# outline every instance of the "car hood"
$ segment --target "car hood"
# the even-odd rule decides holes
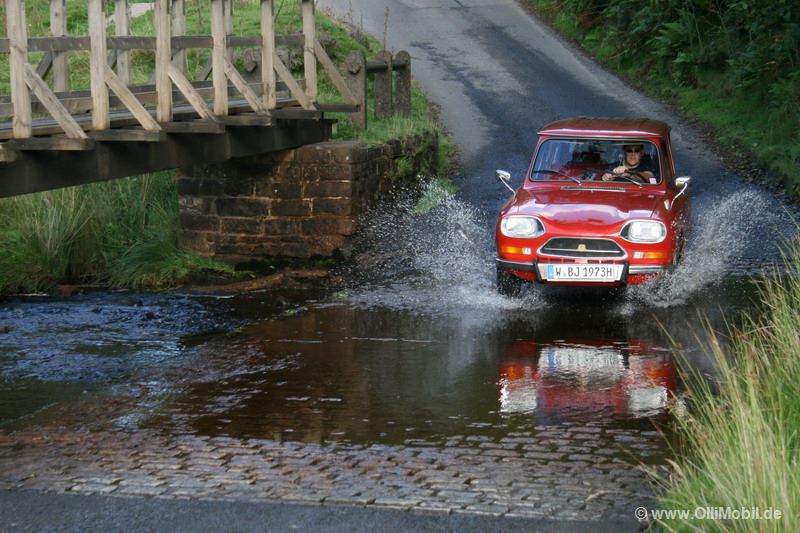
[[[616,226],[628,220],[638,218],[651,218],[659,202],[665,198],[662,191],[641,191],[628,189],[612,191],[584,186],[584,187],[549,189],[540,191],[521,189],[506,214],[533,215],[558,225],[580,225],[597,227]]]

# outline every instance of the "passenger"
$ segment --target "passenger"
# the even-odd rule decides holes
[[[622,147],[625,154],[623,163],[610,169],[602,177],[602,181],[612,181],[620,177],[626,177],[636,181],[648,184],[653,184],[657,183],[657,176],[658,170],[656,165],[654,165],[652,159],[644,153],[644,145],[640,143],[636,144],[627,144]]]

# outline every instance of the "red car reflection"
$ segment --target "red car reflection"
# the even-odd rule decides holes
[[[615,343],[575,343],[557,342],[541,344],[531,341],[520,341],[513,346],[509,358],[500,365],[499,391],[501,412],[508,413],[536,412],[549,414],[598,413],[636,417],[656,415],[665,409],[670,398],[674,396],[676,388],[676,369],[667,351],[654,349],[643,342]]]
[[[672,157],[669,126],[662,122],[645,119],[576,118],[551,123],[540,130],[538,143],[523,184],[502,207],[496,223],[497,267],[497,287],[505,295],[517,295],[527,281],[558,284],[614,286],[642,283],[677,263],[682,249],[689,210],[688,187],[690,177],[677,177]],[[509,187],[510,173],[497,170],[497,176]]]

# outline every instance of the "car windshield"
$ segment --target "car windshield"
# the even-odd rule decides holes
[[[627,183],[634,183],[641,186],[661,184],[660,164],[657,146],[650,141],[638,139],[573,139],[549,139],[543,142],[538,151],[529,179],[536,181],[572,181],[582,184],[587,181]]]

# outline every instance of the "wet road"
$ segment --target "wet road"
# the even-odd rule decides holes
[[[453,515],[462,513],[512,517],[632,521],[634,507],[653,503],[654,491],[642,464],[656,471],[666,462],[670,422],[686,411],[674,351],[700,373],[714,374],[705,343],[704,320],[720,332],[757,306],[753,281],[778,258],[787,218],[780,200],[726,171],[693,131],[662,106],[639,95],[574,52],[510,1],[435,0],[323,2],[319,5],[337,9],[378,36],[383,32],[385,5],[390,5],[388,43],[411,51],[416,79],[442,108],[442,118],[461,150],[460,191],[428,213],[416,213],[411,202],[394,202],[363,217],[356,265],[328,283],[289,293],[279,291],[235,299],[188,298],[183,296],[91,295],[65,300],[14,299],[0,307],[0,404],[0,488],[151,497],[321,503]],[[655,116],[673,124],[678,172],[692,175],[693,230],[683,263],[672,276],[641,288],[611,292],[549,288],[529,292],[518,299],[501,298],[493,289],[492,219],[507,193],[493,178],[494,168],[507,168],[519,180],[535,143],[535,128],[553,119],[581,115]]]

